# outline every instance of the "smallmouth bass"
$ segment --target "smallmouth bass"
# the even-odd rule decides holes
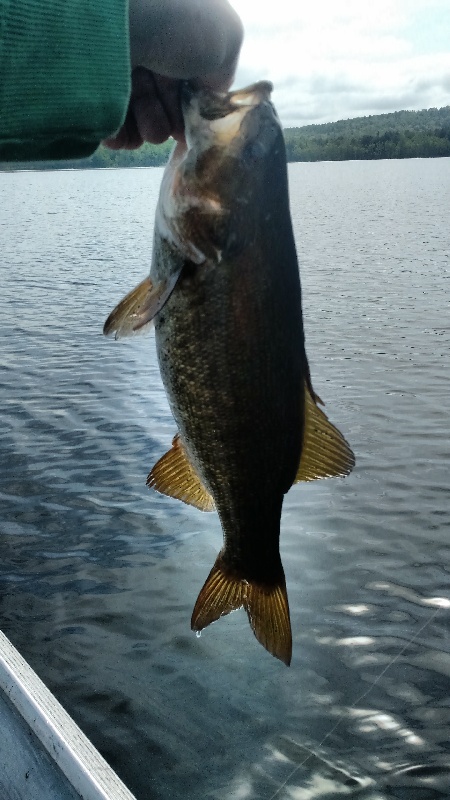
[[[105,334],[128,335],[154,321],[161,375],[178,430],[171,449],[156,463],[147,479],[148,486],[206,511],[218,510],[225,543],[196,601],[191,620],[192,630],[199,631],[223,615],[244,606],[256,638],[272,654],[289,665],[293,648],[286,585],[279,550],[280,522],[283,498],[294,482],[349,474],[354,465],[354,456],[344,437],[327,419],[312,388],[304,338],[299,273],[289,207],[286,158],[282,129],[270,98],[272,86],[267,81],[224,95],[205,90],[194,92],[187,83],[182,91],[187,144],[177,143],[164,174],[157,208],[151,274],[121,301],[105,322]]]

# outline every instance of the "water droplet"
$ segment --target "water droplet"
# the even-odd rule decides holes
[[[196,631],[195,634],[196,632],[196,637],[199,638],[201,637],[201,631]]]

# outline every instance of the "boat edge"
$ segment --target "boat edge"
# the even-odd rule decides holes
[[[82,800],[137,800],[58,701],[2,631],[0,631],[0,689],[7,697],[50,755]]]

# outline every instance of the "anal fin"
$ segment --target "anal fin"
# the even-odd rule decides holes
[[[304,431],[302,450],[299,467],[294,483],[332,477],[344,477],[352,471],[355,463],[355,457],[347,441],[337,428],[329,421],[326,415],[318,406],[313,398],[307,385],[305,383],[305,408]]]
[[[192,614],[191,623],[192,630],[199,631],[226,614],[241,607],[245,608],[253,631],[258,641],[274,656],[289,665],[291,661],[292,651],[292,637],[288,601],[284,577],[282,572],[278,583],[271,585],[265,585],[233,575],[226,567],[220,553],[198,597]]]
[[[179,434],[173,438],[172,448],[160,458],[151,471],[147,479],[147,486],[154,489],[163,494],[178,499],[203,511],[212,511],[215,507],[214,500],[204,485],[190,461],[181,441]]]

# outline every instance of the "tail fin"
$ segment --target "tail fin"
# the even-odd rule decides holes
[[[199,631],[218,619],[236,609],[244,607],[247,612],[250,624],[257,639],[270,653],[289,666],[292,653],[292,640],[287,592],[283,573],[278,584],[269,586],[247,581],[230,573],[223,562],[224,561],[220,553],[198,597],[192,614],[191,625],[192,630]]]

